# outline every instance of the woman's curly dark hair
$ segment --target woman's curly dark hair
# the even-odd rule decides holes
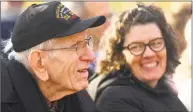
[[[167,65],[165,73],[168,74],[174,73],[176,67],[180,64],[179,60],[179,56],[180,56],[177,51],[178,50],[177,41],[173,30],[169,24],[167,22],[163,12],[161,9],[153,5],[148,6],[141,3],[136,5],[138,6],[138,7],[132,10],[127,10],[121,13],[116,19],[112,22],[110,27],[106,30],[102,38],[101,37],[100,45],[101,55],[98,61],[97,60],[96,72],[100,74],[107,74],[110,72],[118,70],[122,67],[126,65],[126,60],[122,52],[124,40],[126,33],[129,33],[131,26],[137,25],[140,24],[154,23],[158,26],[161,31],[166,45],[167,55]]]

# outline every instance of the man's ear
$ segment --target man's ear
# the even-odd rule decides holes
[[[49,76],[46,69],[45,63],[46,53],[40,50],[32,50],[30,54],[29,55],[28,59],[29,61],[29,65],[31,68],[34,74],[39,80],[46,81],[49,79]]]

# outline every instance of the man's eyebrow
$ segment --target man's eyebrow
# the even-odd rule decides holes
[[[72,40],[69,42],[74,43],[70,46],[73,47],[79,43],[87,39],[89,39],[90,35],[89,37],[88,34],[85,34],[84,39]]]
[[[77,46],[76,45],[82,41],[83,40],[74,40],[70,41],[74,44],[71,45],[71,47]]]
[[[79,43],[77,41],[70,46],[73,47],[77,45]]]

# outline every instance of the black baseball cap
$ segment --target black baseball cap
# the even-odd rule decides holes
[[[86,20],[82,20],[75,14],[61,3],[61,2],[57,1],[53,1],[51,2],[40,4],[34,4],[28,7],[17,19],[13,29],[11,40],[13,45],[13,49],[17,52],[20,52],[28,49],[43,42],[52,38],[55,38],[68,36],[83,31],[88,28],[96,27],[102,25],[106,20],[107,19],[103,16],[97,16]]]

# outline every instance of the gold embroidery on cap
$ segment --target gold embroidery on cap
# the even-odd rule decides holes
[[[61,19],[62,18],[66,20],[69,20],[72,16],[76,15],[72,12],[62,4],[59,4],[56,10],[56,18]]]

